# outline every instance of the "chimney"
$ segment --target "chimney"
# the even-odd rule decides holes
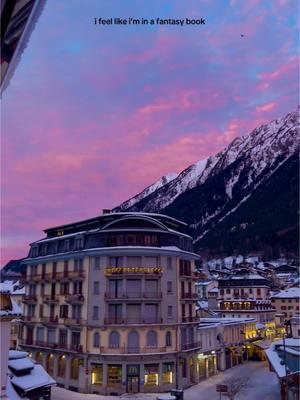
[[[112,213],[111,212],[111,210],[109,209],[103,209],[102,213],[103,215],[108,214]]]

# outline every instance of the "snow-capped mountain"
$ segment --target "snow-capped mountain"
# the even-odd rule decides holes
[[[176,178],[179,175],[175,173],[171,173],[162,177],[157,181],[146,188],[141,192],[128,200],[122,203],[118,208],[121,210],[126,210],[133,206],[144,198],[170,182]]]
[[[200,161],[188,167],[177,176],[165,183],[162,178],[156,188],[151,186],[138,195],[120,205],[116,210],[155,212],[162,212],[182,219],[189,223],[193,231],[196,247],[202,247],[203,243],[207,246],[207,237],[211,237],[211,231],[233,219],[239,214],[241,208],[247,213],[237,226],[229,223],[227,234],[235,236],[235,232],[248,230],[256,224],[255,214],[259,214],[261,210],[259,205],[251,205],[256,209],[245,211],[245,206],[252,203],[252,199],[268,187],[274,185],[275,180],[282,182],[284,186],[275,198],[269,200],[270,205],[282,197],[282,191],[292,191],[286,201],[292,201],[294,208],[294,192],[290,184],[294,177],[298,177],[297,167],[298,163],[299,137],[299,110],[254,129],[249,135],[236,138],[227,148],[215,155]],[[269,197],[268,189],[264,196]],[[298,224],[296,216],[294,223]],[[285,229],[284,222],[281,228]],[[259,199],[262,204],[264,199]]]

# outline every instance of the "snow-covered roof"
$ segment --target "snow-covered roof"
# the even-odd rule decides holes
[[[26,393],[26,392],[42,387],[55,385],[56,383],[48,374],[41,365],[35,363],[28,357],[26,352],[10,351],[9,356],[8,366],[16,371],[27,370],[28,372],[27,374],[19,376],[14,375],[12,369],[9,375],[8,382],[9,391],[12,393],[12,397],[9,397],[9,399],[19,399],[19,397],[13,397],[15,392],[10,386],[12,385],[17,388]]]
[[[300,288],[298,287],[296,287],[290,288],[289,289],[283,290],[276,294],[271,297],[274,298],[300,298]]]
[[[299,358],[300,357],[299,346],[300,346],[299,339],[287,338],[289,339],[285,339],[285,343],[281,340],[273,342],[269,349],[265,351],[267,357],[269,361],[276,373],[279,378],[285,377],[291,370],[291,368],[294,368],[296,364],[294,362],[293,364],[289,362],[291,358],[295,360],[295,356]],[[293,370],[292,372],[296,372],[299,371],[299,362],[298,365],[298,370],[296,371]]]
[[[20,282],[18,281],[14,283],[13,281],[6,280],[0,284],[0,292],[5,293],[9,293],[12,295],[24,295],[25,293],[25,285],[20,284]]]
[[[22,314],[22,310],[18,304],[12,299],[10,298],[11,303],[11,307],[4,307],[4,308],[0,310],[0,317],[13,316],[21,316]],[[6,296],[9,293],[5,293]]]

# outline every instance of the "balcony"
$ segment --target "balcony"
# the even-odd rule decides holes
[[[21,318],[23,322],[30,322],[35,323],[39,322],[39,318],[34,316],[24,316]]]
[[[39,274],[35,274],[37,275],[32,275],[26,276],[26,280],[28,283],[32,283],[41,282],[41,275]]]
[[[44,325],[57,325],[58,323],[58,316],[54,317],[42,317],[40,318],[40,322]]]
[[[25,346],[29,346],[41,348],[47,348],[51,349],[64,350],[82,353],[83,349],[82,345],[74,344],[75,345],[70,344],[58,343],[54,343],[43,341],[36,341],[24,339],[19,339],[19,344]]]
[[[25,295],[23,298],[22,302],[25,303],[34,303],[34,305],[37,301],[37,299],[36,295]]]
[[[67,271],[69,272],[63,271],[65,272],[47,273],[40,275],[40,280],[49,281],[58,281],[71,280],[75,279],[80,280],[85,278],[85,272],[83,271]]]
[[[142,318],[137,318],[139,317],[135,318],[105,318],[104,320],[104,324],[107,325],[120,325],[118,324],[125,325],[134,325],[157,324],[161,324],[162,322],[162,318],[152,317],[154,318],[146,318],[148,317]]]
[[[59,297],[61,296],[55,295],[44,295],[42,298],[43,303],[50,304],[55,304],[59,302]]]
[[[180,347],[181,352],[182,351],[194,349],[198,349],[202,348],[202,343],[199,341],[195,342],[189,343],[186,344],[182,344]]]
[[[187,292],[189,293],[182,293],[181,296],[181,300],[191,300],[195,301],[198,300],[198,294],[196,293],[191,293]]]
[[[200,322],[200,321],[199,317],[195,316],[189,316],[185,317],[182,317],[182,323],[187,323]]]
[[[149,300],[150,299],[159,300],[163,297],[161,292],[135,292],[119,293],[115,293],[105,292],[105,296],[104,296],[106,300],[133,300],[137,299],[141,300],[145,299]]]
[[[69,326],[79,326],[86,325],[87,323],[87,321],[83,319],[79,318],[64,318],[63,323],[64,325]]]
[[[66,294],[65,297],[65,302],[72,304],[82,304],[84,301],[84,296],[81,294]]]
[[[162,353],[166,352],[166,347],[131,347],[123,346],[111,348],[106,348],[108,347],[101,346],[100,349],[100,353],[103,354],[147,354]]]

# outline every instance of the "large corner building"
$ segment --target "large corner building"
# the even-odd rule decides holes
[[[196,278],[195,260],[199,257],[192,252],[192,238],[185,233],[186,224],[165,215],[140,213],[108,213],[95,218],[45,230],[46,238],[32,243],[28,257],[23,261],[27,264],[26,291],[24,302],[24,325],[20,333],[20,347],[29,352],[34,359],[42,364],[59,385],[72,390],[89,393],[114,394],[138,392],[158,392],[177,387],[184,388],[199,381],[198,368],[198,356],[201,345],[197,340],[196,330],[198,324],[194,305],[197,298],[194,282]]]

